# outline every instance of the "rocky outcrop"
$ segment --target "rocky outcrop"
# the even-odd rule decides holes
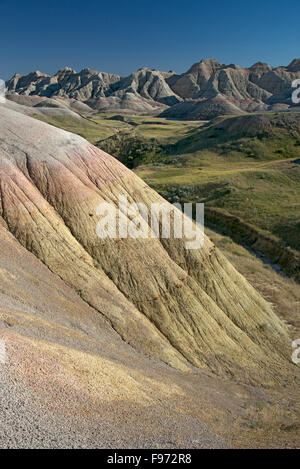
[[[236,105],[242,109],[247,109],[251,104],[256,103],[258,104],[263,103],[270,97],[270,93],[260,88],[249,80],[249,73],[247,70],[238,68],[229,68],[231,67],[217,71],[202,88],[199,93],[199,97],[204,98],[212,98],[218,95],[222,95],[226,99],[233,102]]]
[[[120,194],[126,195],[130,202],[142,202],[151,210],[151,204],[163,202],[162,198],[114,158],[79,137],[2,107],[0,115],[0,187],[1,201],[0,208],[1,224],[8,229],[18,242],[77,292],[85,302],[99,313],[103,321],[107,321],[125,342],[139,352],[168,363],[185,371],[192,365],[224,376],[230,374],[245,382],[273,383],[288,373],[283,351],[288,341],[287,331],[268,305],[206,237],[202,249],[187,250],[184,239],[130,238],[123,239],[97,238],[96,229],[98,219],[97,208],[102,201],[117,205]]]
[[[5,342],[8,361],[0,366],[0,401],[0,447],[158,447],[172,445],[177,447],[229,447],[221,434],[229,437],[243,430],[243,424],[235,431],[237,418],[244,422],[243,403],[266,400],[261,386],[284,386],[284,393],[298,379],[290,361],[290,341],[287,329],[268,304],[235,269],[206,236],[202,249],[187,250],[184,239],[171,238],[101,239],[96,235],[97,207],[104,201],[116,207],[120,195],[126,195],[130,203],[143,202],[149,210],[152,203],[165,202],[160,196],[118,161],[80,137],[21,114],[27,107],[9,102],[0,106],[0,337]],[[130,224],[133,215],[124,213],[124,217]]]
[[[208,59],[194,65],[187,73],[180,75],[174,75],[167,79],[170,86],[181,97],[191,100],[172,107],[163,112],[162,117],[170,117],[186,119],[210,119],[219,115],[240,113],[278,110],[286,110],[286,106],[291,107],[295,106],[291,100],[291,84],[295,79],[300,77],[299,66],[299,60],[295,59],[288,67],[273,68],[267,64],[259,62],[249,68],[241,68],[234,64],[228,65],[221,64],[213,59]],[[200,97],[204,102],[196,102]],[[214,101],[218,98],[218,106]]]
[[[48,76],[37,71],[26,76],[16,75],[6,83],[8,93],[15,92],[22,95],[34,95],[50,97],[57,96],[72,98],[83,101],[89,98],[94,97],[105,96],[105,92],[109,89],[110,85],[119,81],[120,77],[117,75],[102,73],[85,69],[78,73],[68,67],[58,71],[54,76]]]
[[[274,264],[280,266],[281,270],[298,281],[300,281],[300,254],[295,250],[284,244],[280,239],[260,231],[255,227],[236,216],[230,214],[223,210],[215,208],[206,208],[206,218],[211,225],[226,234],[230,236],[236,241],[240,243],[244,243],[260,255],[263,255]]]
[[[160,117],[196,120],[210,120],[219,115],[237,115],[245,113],[240,108],[233,103],[219,95],[210,99],[202,99],[187,101],[184,102],[167,109],[160,114]]]
[[[32,97],[38,96],[54,99],[60,98],[75,100],[85,104],[98,111],[105,112],[159,114],[163,112],[161,116],[186,119],[209,119],[218,115],[265,111],[284,110],[294,105],[291,100],[291,87],[293,80],[300,78],[300,59],[295,59],[288,66],[272,67],[266,63],[258,62],[247,69],[234,64],[222,64],[213,59],[205,59],[193,65],[186,73],[163,72],[145,67],[125,78],[116,75],[84,69],[78,73],[67,67],[59,71],[53,77],[37,71],[25,76],[15,75],[6,83],[8,94],[12,96],[18,95]]]
[[[198,95],[198,94],[202,88],[217,71],[225,67],[225,65],[219,63],[214,59],[206,59],[208,60],[203,60],[199,63],[195,63],[187,72],[181,75],[173,75],[166,80],[177,94],[183,98],[193,98]]]

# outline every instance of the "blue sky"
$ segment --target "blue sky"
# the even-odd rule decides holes
[[[107,1],[82,0],[41,2],[35,1],[0,1],[0,31],[1,51],[0,78],[7,79],[16,72],[24,74],[37,69],[50,74],[65,66],[70,66],[77,70],[87,67],[92,69],[125,75],[143,66],[165,70],[173,69],[178,72],[186,71],[193,63],[203,58],[213,57],[224,63],[236,63],[242,66],[248,66],[259,60],[267,62],[275,66],[289,63],[294,57],[300,57],[300,0],[221,1],[217,0],[205,1],[197,0],[125,1],[121,0]]]

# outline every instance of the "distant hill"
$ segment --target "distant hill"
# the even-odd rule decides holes
[[[205,59],[193,65],[186,73],[164,72],[144,67],[124,78],[117,75],[84,69],[78,73],[68,67],[58,71],[53,77],[36,71],[24,76],[16,74],[6,83],[9,98],[17,100],[16,96],[71,99],[83,103],[90,108],[102,112],[134,113],[192,120],[209,120],[220,115],[248,113],[262,111],[287,110],[295,106],[291,101],[292,85],[293,80],[300,78],[300,59],[295,59],[287,66],[273,67],[260,61],[246,69],[234,64],[222,64],[213,59]]]

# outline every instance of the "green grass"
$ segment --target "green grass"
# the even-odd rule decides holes
[[[94,114],[85,119],[73,119],[52,118],[47,120],[54,125],[79,134],[115,156],[132,169],[151,186],[173,202],[178,201],[204,202],[207,207],[225,211],[258,228],[280,239],[293,248],[300,249],[300,164],[292,162],[300,157],[300,113],[275,113],[244,116],[220,117],[209,123],[176,121],[146,116],[126,116],[126,122],[111,120],[112,114]]]

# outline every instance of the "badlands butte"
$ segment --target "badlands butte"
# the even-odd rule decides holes
[[[243,102],[249,100],[273,110],[270,98],[286,91],[285,84],[299,73],[299,60],[281,70],[256,63],[254,70],[222,65],[210,60],[201,62],[182,76],[143,69],[126,79],[85,70],[79,73],[66,69],[51,77],[36,72],[26,77],[15,76],[7,84],[8,100],[0,106],[0,337],[6,348],[6,360],[0,367],[0,447],[19,448],[177,448],[300,447],[299,367],[291,361],[291,343],[300,326],[296,310],[288,313],[271,303],[263,290],[249,282],[206,235],[202,249],[186,250],[185,239],[100,239],[96,234],[97,208],[102,201],[118,206],[119,195],[126,195],[130,202],[143,202],[147,207],[165,200],[144,181],[149,177],[147,165],[141,167],[143,179],[98,146],[115,148],[115,140],[122,142],[124,127],[134,145],[140,137],[131,130],[138,127],[139,120],[129,114],[164,114],[187,105],[190,110],[205,103],[206,117],[201,113],[188,118],[210,119],[225,101],[218,99],[221,84],[239,80]],[[180,145],[194,145],[195,132],[202,146],[202,128],[174,123],[171,131],[184,134],[179,142],[171,140],[180,158]],[[155,151],[144,141],[135,149],[136,155],[145,155],[158,168]],[[278,285],[282,281],[290,293],[297,284],[273,271]],[[262,87],[265,73],[273,77],[273,92]],[[119,114],[97,119],[94,114],[108,109]],[[127,163],[131,161],[127,138],[122,146]],[[249,105],[248,109],[237,108],[239,114],[260,110]],[[216,95],[199,96],[205,90],[216,89]],[[290,128],[289,122],[277,126],[286,133]],[[149,117],[157,120],[169,130],[164,119]],[[149,165],[154,183],[156,173]],[[118,115],[127,110],[127,117]]]
[[[295,59],[287,66],[274,67],[259,61],[247,69],[234,64],[222,64],[213,59],[205,59],[193,65],[186,73],[177,74],[173,71],[165,72],[145,67],[127,77],[84,69],[78,73],[67,66],[52,76],[36,71],[25,76],[16,74],[6,82],[7,90],[10,97],[20,103],[39,106],[66,106],[71,98],[70,105],[81,111],[93,110],[108,112],[138,113],[178,119],[201,120],[211,119],[219,115],[235,115],[243,113],[267,111],[282,111],[295,107],[291,98],[293,81],[300,78],[300,59]]]

